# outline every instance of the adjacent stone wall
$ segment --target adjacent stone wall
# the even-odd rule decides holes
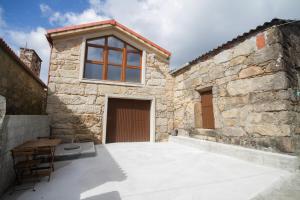
[[[3,121],[2,125],[2,129],[0,137],[2,139],[1,143],[0,156],[0,197],[4,190],[5,190],[13,183],[15,175],[13,169],[13,163],[10,150],[26,141],[30,140],[35,139],[40,136],[49,136],[49,119],[47,115],[6,115]]]
[[[0,94],[6,98],[7,114],[45,114],[46,104],[46,93],[43,86],[27,72],[22,68],[18,62],[0,46],[0,75]]]
[[[289,86],[295,95],[291,95],[289,106],[288,105],[289,117],[292,119],[294,119],[292,124],[293,131],[290,139],[294,147],[298,154],[300,154],[300,23],[296,23],[283,26],[279,27],[280,31],[283,48],[283,61],[285,68],[287,72],[287,76],[289,81]]]
[[[290,87],[290,82],[287,75],[288,71],[285,65],[280,31],[276,28],[272,28],[268,30],[250,37],[229,49],[223,51],[212,57],[192,65],[174,74],[175,81],[174,90],[174,128],[178,129],[180,134],[202,134],[201,109],[201,98],[199,92],[208,88],[212,88],[216,134],[210,134],[206,138],[214,141],[241,145],[244,146],[283,152],[294,152],[294,147],[291,140],[295,130],[294,124],[297,119],[295,114],[289,113],[289,107],[294,94]]]
[[[99,84],[80,82],[79,76],[80,72],[80,60],[82,37],[76,38],[54,41],[51,55],[49,77],[47,111],[51,118],[51,124],[53,129],[53,135],[68,137],[80,136],[93,138],[97,142],[101,142],[105,94],[116,94],[129,96],[155,97],[156,106],[156,140],[165,140],[170,132],[173,130],[173,111],[172,102],[173,92],[172,88],[173,80],[169,72],[168,62],[160,59],[154,54],[150,52],[146,52],[146,70],[145,85],[137,86],[126,86]]]

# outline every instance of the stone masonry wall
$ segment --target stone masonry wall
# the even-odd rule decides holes
[[[175,81],[174,90],[174,128],[179,130],[179,134],[202,134],[201,109],[201,97],[199,91],[212,87],[213,97],[213,104],[215,123],[215,134],[210,137],[204,137],[207,139],[219,142],[234,144],[261,149],[267,149],[272,151],[287,152],[294,152],[294,148],[291,141],[291,136],[295,130],[292,124],[295,122],[295,115],[291,115],[289,111],[290,100],[294,93],[288,88],[290,87],[286,69],[283,60],[283,50],[281,42],[280,31],[276,28],[272,28],[256,35],[253,35],[242,42],[206,60],[196,63],[189,67],[174,74]]]
[[[46,93],[43,86],[38,82],[21,67],[7,52],[0,48],[0,94],[6,98],[7,114],[29,114],[35,115],[44,114],[45,112]]]
[[[20,58],[34,73],[35,74],[39,77],[40,76],[41,64],[42,61],[41,60],[37,54],[33,49],[21,48],[20,49]]]
[[[147,51],[146,62],[146,82],[145,86],[130,87],[130,86],[111,85],[88,83],[80,82],[79,78],[80,68],[80,56],[82,37],[76,38],[54,41],[50,62],[48,92],[47,113],[51,116],[52,134],[71,138],[76,136],[93,138],[97,142],[101,142],[102,130],[102,124],[104,108],[105,94],[115,94],[132,96],[155,97],[156,107],[156,130],[156,140],[165,140],[169,132],[173,130],[173,113],[172,100],[173,92],[172,88],[173,82],[172,76],[169,73],[169,67],[167,62],[161,60],[153,53]]]
[[[283,48],[283,60],[289,83],[290,90],[295,94],[291,95],[290,102],[288,107],[290,118],[294,119],[292,124],[293,132],[290,139],[294,147],[298,154],[300,154],[300,28],[299,23],[295,24],[290,24],[283,26],[279,27]]]

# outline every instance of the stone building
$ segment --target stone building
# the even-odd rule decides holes
[[[15,54],[5,42],[1,37],[0,40],[0,94],[6,98],[6,114],[11,115],[17,114],[18,115],[35,115],[44,114],[46,110],[46,101],[47,91],[46,93],[47,86],[40,80],[39,75],[41,64],[41,60],[34,50],[31,49],[21,48],[20,57]]]
[[[186,135],[202,139],[282,152],[295,152],[299,145],[300,124],[299,101],[294,93],[299,89],[300,25],[294,21],[275,19],[242,35],[197,58],[184,66],[175,70],[169,71],[169,52],[113,20],[61,28],[48,31],[47,38],[52,47],[50,60],[47,111],[51,117],[54,135],[62,135],[66,137],[87,136],[99,142],[138,141],[159,141],[167,139],[170,132],[177,131],[181,135]]]
[[[275,19],[234,39],[199,57],[180,68],[171,72],[174,78],[174,128],[179,130],[179,134],[188,135],[196,138],[257,148],[285,152],[294,152],[299,149],[300,123],[300,114],[299,99],[294,93],[299,91],[300,53],[300,24],[293,21]]]
[[[168,132],[173,131],[173,79],[169,72],[169,52],[124,26],[113,20],[61,28],[48,31],[47,36],[52,48],[51,52],[49,74],[47,111],[51,117],[53,135],[63,135],[68,138],[81,137],[87,137],[92,138],[97,142],[134,141],[146,141],[163,140],[168,137]]]

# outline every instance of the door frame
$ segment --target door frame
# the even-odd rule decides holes
[[[150,142],[155,142],[155,97],[151,97],[135,96],[131,96],[115,94],[106,94],[105,96],[104,105],[103,120],[102,125],[103,129],[102,134],[102,144],[105,144],[106,142],[107,122],[108,104],[109,99],[114,98],[122,99],[141,100],[147,100],[151,102],[150,109]]]

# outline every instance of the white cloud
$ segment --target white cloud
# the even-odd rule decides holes
[[[43,15],[47,15],[51,14],[52,10],[53,9],[49,8],[51,7],[46,4],[40,4],[40,9]]]
[[[68,25],[73,24],[77,24],[95,21],[107,19],[107,17],[98,15],[94,9],[86,9],[88,10],[84,10],[82,13],[76,14],[78,13],[69,12],[62,14],[59,12],[53,12],[51,16],[49,18],[49,22],[52,24]]]
[[[7,31],[7,36],[10,42],[11,46],[18,55],[19,51],[19,48],[27,46],[27,48],[29,48],[34,49],[41,58],[43,62],[42,63],[40,78],[46,83],[47,82],[48,74],[48,69],[50,52],[50,48],[45,36],[46,32],[45,28],[39,27],[35,28],[37,29],[32,30],[29,32],[16,31],[12,30]]]
[[[3,18],[3,15],[4,11],[0,6],[0,37],[3,37],[4,39],[14,51],[18,56],[20,47],[25,47],[30,48],[35,50],[41,58],[43,62],[42,63],[40,78],[46,83],[47,83],[48,75],[48,69],[50,52],[50,48],[45,36],[46,32],[46,30],[42,27],[38,27],[32,30],[28,31],[22,31],[16,30],[12,27],[8,26],[8,25]]]
[[[55,24],[59,25],[64,26],[64,25],[77,24],[95,21],[108,19],[108,17],[104,15],[101,15],[100,12],[96,12],[101,8],[101,2],[96,0],[90,0],[90,8],[84,10],[80,13],[69,12],[63,13],[56,11],[52,10],[52,8],[46,4],[42,4],[40,5],[40,9],[43,15],[45,16],[49,16],[49,20],[50,24],[55,25]]]
[[[70,11],[66,12],[60,12],[54,10],[46,4],[41,4],[40,9],[43,16],[47,16],[51,24],[57,26],[63,26],[73,24],[77,24],[113,18],[172,52],[171,65],[176,67],[181,65],[190,60],[230,39],[259,25],[276,17],[281,18],[300,19],[300,14],[298,10],[300,6],[300,0],[254,0],[250,1],[230,0],[216,0],[212,1],[208,0],[131,0],[124,1],[116,0],[89,0],[89,4],[88,8],[78,13]],[[17,31],[12,28],[7,26],[3,17],[4,10],[0,7],[0,33],[17,52],[20,47],[25,47],[26,41],[28,47],[35,49],[43,61],[41,75],[42,80],[47,81],[48,67],[49,63],[50,49],[45,37],[46,30],[42,26],[29,31]]]
[[[181,65],[190,60],[230,39],[259,25],[275,17],[284,18],[300,18],[300,13],[297,11],[300,6],[300,1],[296,0],[289,0],[285,1],[279,0],[254,0],[250,1],[230,0],[216,0],[212,1],[208,0],[131,0],[124,1],[114,0],[103,1],[99,0],[89,0],[89,8],[80,13],[69,12],[63,13],[53,11],[49,17],[49,21],[53,24],[62,25],[76,24],[112,18],[142,34],[172,52],[172,65],[177,66]]]

